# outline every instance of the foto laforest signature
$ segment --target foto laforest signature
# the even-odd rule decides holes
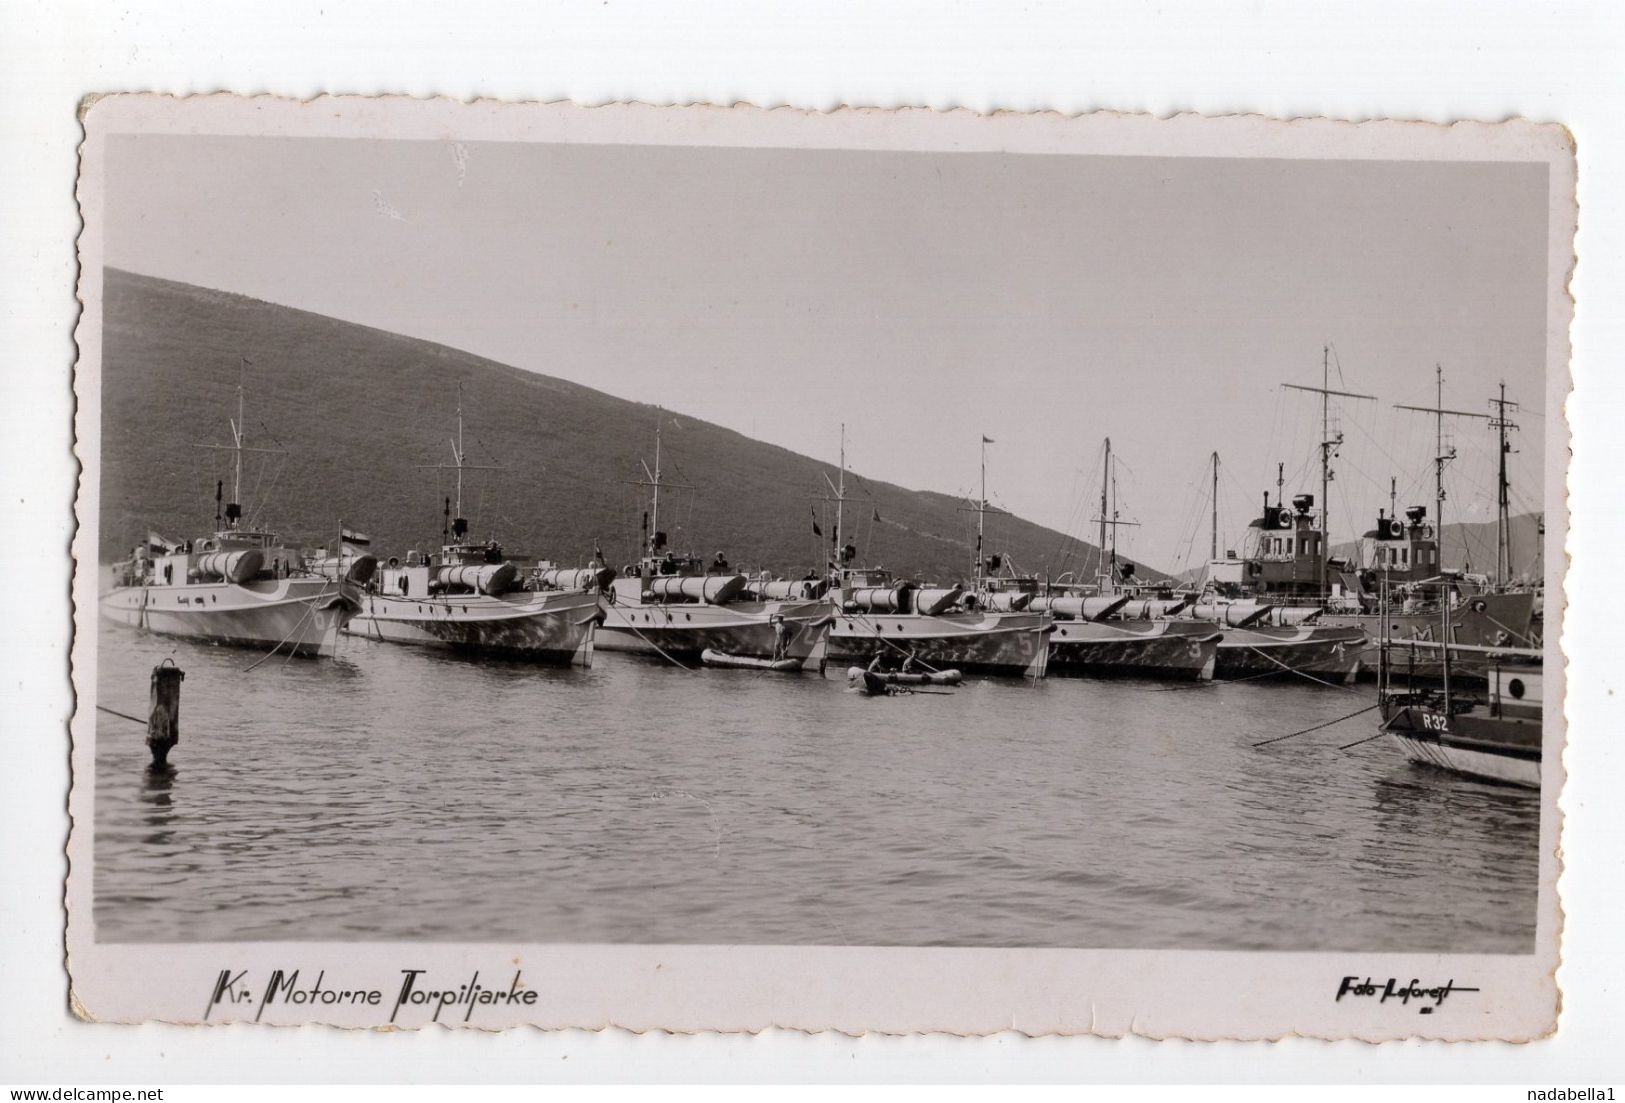
[[[1413,1000],[1432,1000],[1418,1008],[1418,1014],[1432,1014],[1453,992],[1479,992],[1478,988],[1455,985],[1452,978],[1441,985],[1424,986],[1417,977],[1404,984],[1392,976],[1380,985],[1370,977],[1343,976],[1334,1000],[1342,1001],[1345,996],[1375,998],[1382,1004],[1397,998],[1403,1007]]]

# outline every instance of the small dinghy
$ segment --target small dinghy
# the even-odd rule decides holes
[[[800,671],[804,665],[804,660],[793,658],[773,659],[729,654],[715,649],[708,648],[701,652],[701,661],[707,665],[723,667],[789,672]]]
[[[953,669],[931,672],[907,672],[871,671],[861,667],[849,667],[848,672],[849,681],[856,682],[861,678],[866,685],[887,685],[910,686],[918,685],[955,686],[961,684],[963,677],[960,670]]]

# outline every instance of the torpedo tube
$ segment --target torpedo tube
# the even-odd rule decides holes
[[[852,591],[846,603],[851,610],[865,612],[902,613],[911,611],[913,605],[912,596],[915,589],[913,583],[903,582],[889,587],[867,587],[857,588]]]
[[[263,566],[264,558],[261,549],[247,549],[235,551],[206,553],[198,559],[196,568],[201,576],[216,578],[235,584],[243,584],[255,577]]]
[[[776,580],[757,583],[752,586],[752,592],[761,600],[815,600],[821,598],[828,590],[828,581],[820,580]]]
[[[444,566],[436,570],[435,578],[444,588],[460,587],[490,596],[497,596],[507,592],[513,587],[518,572],[512,563],[496,564]]]
[[[671,602],[676,601],[701,602],[714,605],[724,605],[736,599],[746,587],[747,581],[744,575],[718,576],[664,576],[648,579],[648,594],[656,600]]]
[[[997,612],[1016,612],[1025,611],[1032,604],[1035,595],[1029,592],[991,592],[982,595],[982,603],[987,609]]]
[[[957,585],[951,588],[922,588],[915,594],[915,606],[918,613],[929,616],[939,616],[949,611],[964,596],[964,589]]]
[[[616,576],[616,571],[608,566],[598,568],[551,568],[540,571],[536,577],[543,589],[573,590],[605,590]]]

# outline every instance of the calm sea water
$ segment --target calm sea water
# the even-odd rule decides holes
[[[683,669],[607,654],[589,671],[551,670],[347,639],[338,661],[272,661],[243,674],[255,654],[149,636],[103,622],[99,693],[104,706],[144,716],[149,668],[169,655],[185,670],[181,740],[170,776],[148,776],[142,727],[99,713],[95,825],[95,924],[100,941],[371,940],[1034,946],[1219,949],[1528,952],[1534,947],[1538,796],[1410,766],[1382,739],[1347,752],[1336,748],[1373,732],[1374,713],[1261,750],[1250,744],[1355,711],[1375,693],[1259,683],[1176,690],[1142,682],[976,679],[955,691],[875,700],[844,691],[844,678]]]

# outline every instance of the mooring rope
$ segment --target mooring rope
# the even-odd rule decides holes
[[[1315,677],[1281,662],[1255,646],[1249,644],[1248,648],[1282,669],[1288,672],[1325,686],[1350,692],[1359,692],[1345,685],[1323,680]]]
[[[1254,748],[1260,747],[1326,728],[1363,714],[1380,707],[1380,702],[1341,717],[1294,732],[1253,743]]]
[[[688,667],[666,652],[657,644],[646,636],[631,622],[629,614],[626,619],[626,625],[631,631],[663,657],[681,669],[692,672],[693,668]]]
[[[250,672],[276,654],[304,625],[315,613],[316,603],[329,594],[326,581],[321,589],[316,595],[301,602],[305,607],[305,611],[295,625],[274,648],[248,666],[241,669],[242,673]],[[290,651],[289,659],[295,652]],[[338,592],[342,593],[342,586]]]
[[[1353,748],[1378,739],[1389,733],[1385,730],[1380,730],[1375,734],[1348,744],[1343,745],[1338,748],[1341,751],[1346,751]]]
[[[95,706],[98,711],[105,712],[118,717],[126,719],[146,727],[149,725],[149,721],[105,707],[99,704]]]

